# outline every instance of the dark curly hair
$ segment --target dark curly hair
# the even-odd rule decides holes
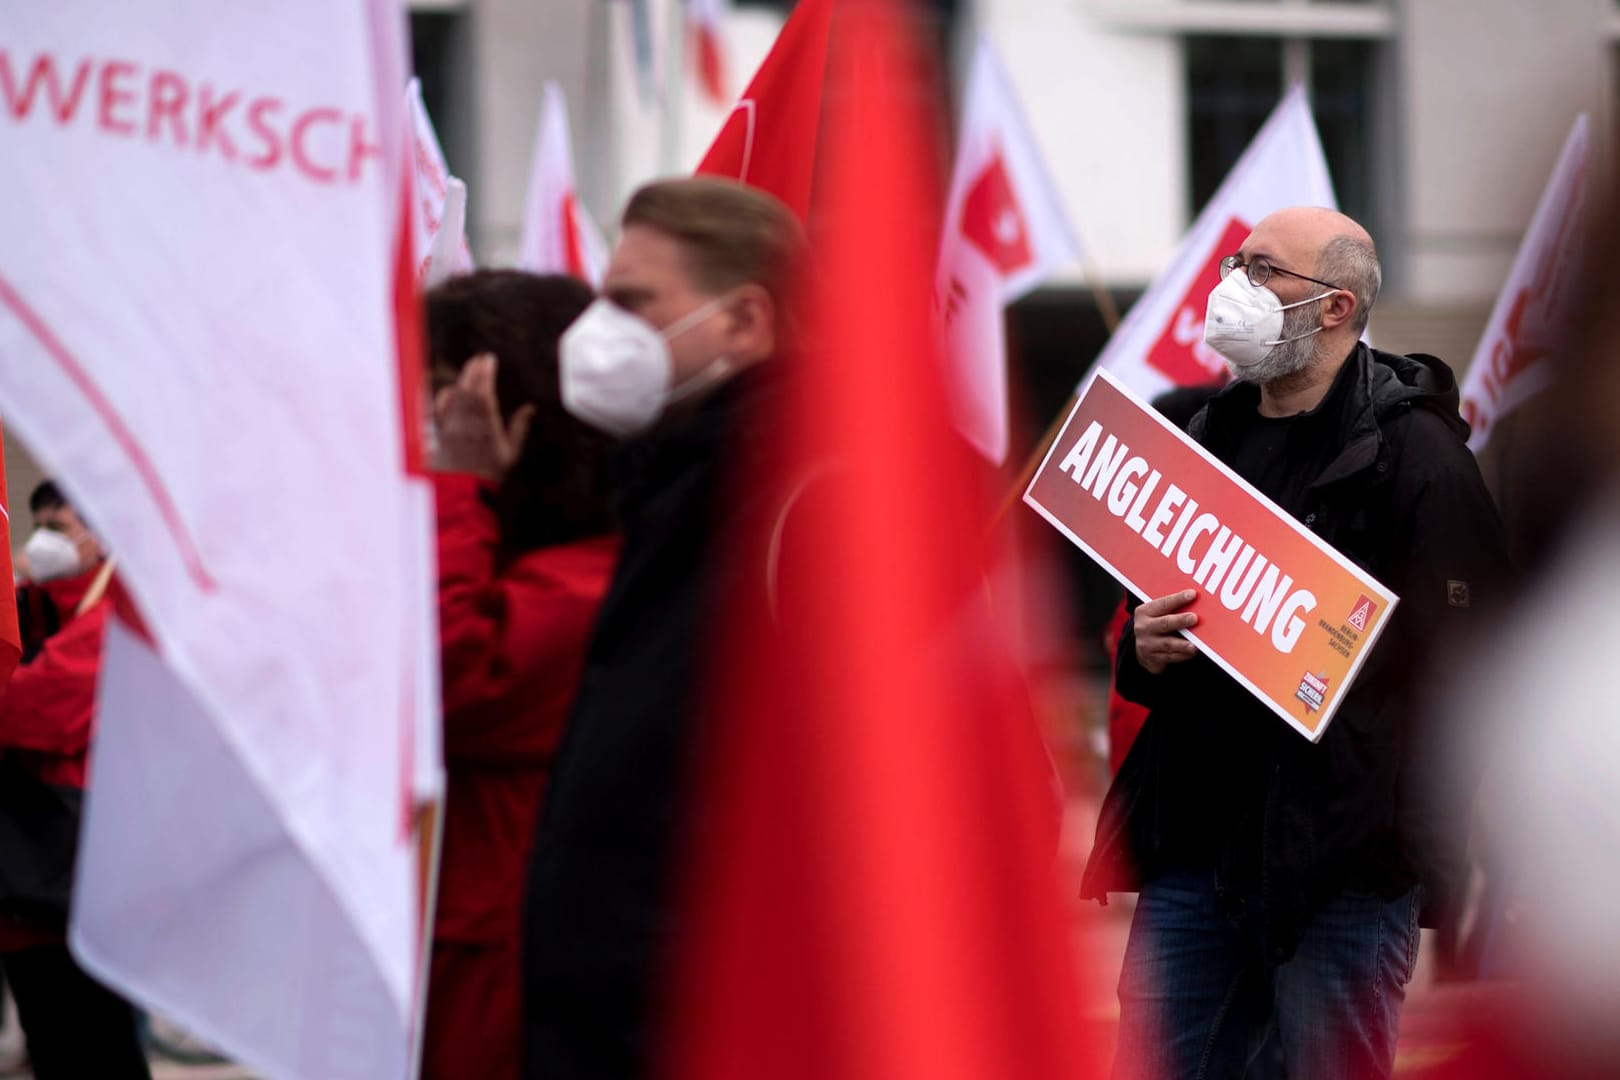
[[[560,402],[558,341],[562,333],[593,299],[593,292],[579,280],[564,276],[541,276],[513,270],[482,270],[446,281],[425,296],[429,370],[434,393],[453,382],[469,359],[488,351],[498,358],[496,391],[502,416],[508,420],[524,403],[536,406],[522,453],[505,480],[496,502],[504,557],[612,531],[607,464],[612,440],[567,413]]]

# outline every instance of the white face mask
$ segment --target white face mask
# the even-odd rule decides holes
[[[1260,363],[1275,346],[1320,333],[1321,326],[1293,337],[1283,337],[1284,312],[1320,300],[1337,290],[1331,290],[1286,306],[1269,288],[1253,286],[1244,271],[1239,268],[1220,281],[1210,295],[1207,304],[1204,337],[1205,343],[1221,354],[1239,370],[1250,368]]]
[[[38,528],[30,536],[24,546],[23,553],[27,561],[30,579],[36,582],[44,582],[70,576],[80,570],[81,560],[77,545],[65,535],[52,529]]]
[[[635,435],[649,429],[671,404],[723,379],[733,368],[728,358],[720,357],[679,386],[673,386],[673,360],[667,343],[719,311],[728,298],[718,297],[687,314],[661,332],[642,319],[606,299],[598,299],[577,318],[560,339],[560,384],[562,404],[573,416],[619,439]]]

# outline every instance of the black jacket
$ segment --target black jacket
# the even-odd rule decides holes
[[[1468,429],[1457,413],[1458,391],[1450,370],[1433,357],[1392,355],[1357,345],[1335,384],[1333,421],[1314,428],[1333,443],[1308,456],[1327,463],[1286,510],[1401,598],[1387,626],[1321,741],[1313,744],[1287,727],[1203,655],[1153,676],[1138,664],[1130,624],[1120,642],[1116,676],[1121,694],[1150,708],[1149,718],[1105,799],[1081,896],[1103,900],[1108,891],[1131,891],[1173,857],[1166,848],[1175,822],[1195,819],[1213,800],[1232,795],[1255,800],[1254,851],[1204,851],[1216,872],[1235,863],[1251,865],[1264,909],[1268,955],[1276,963],[1292,955],[1304,926],[1329,898],[1346,891],[1368,891],[1392,898],[1419,884],[1425,889],[1427,926],[1455,905],[1466,836],[1468,785],[1450,783],[1437,703],[1424,700],[1486,615],[1498,606],[1511,577],[1500,519],[1466,443]],[[1224,460],[1258,406],[1258,388],[1236,382],[1217,395],[1191,423],[1188,434]],[[1212,775],[1215,762],[1235,762],[1232,777]]]
[[[670,936],[671,878],[683,826],[686,773],[701,722],[700,693],[720,612],[729,610],[737,587],[763,587],[764,573],[747,573],[725,554],[728,539],[751,516],[763,513],[765,498],[735,486],[736,462],[758,463],[768,444],[757,420],[784,380],[774,361],[734,378],[701,403],[695,414],[668,421],[626,447],[619,511],[624,537],[621,558],[595,624],[578,692],[543,805],[531,861],[524,917],[525,1075],[560,1080],[575,1076],[634,1077],[646,1072],[648,1023],[660,1011],[654,997],[664,976],[659,962]]]

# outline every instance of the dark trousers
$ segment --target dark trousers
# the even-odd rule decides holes
[[[1121,1012],[1115,1080],[1272,1080],[1379,1080],[1392,1075],[1399,1016],[1418,952],[1418,898],[1414,892],[1388,902],[1372,895],[1340,894],[1317,913],[1289,961],[1273,965],[1262,955],[1257,901],[1245,903],[1246,918],[1217,893],[1213,872],[1174,871],[1161,874],[1142,888],[1134,916],[1119,986]]]
[[[72,957],[66,945],[58,943],[7,952],[4,957],[5,972],[17,1007],[35,1077],[39,1080],[149,1080],[150,1074],[139,1036],[135,1013],[128,1003],[85,973]]]

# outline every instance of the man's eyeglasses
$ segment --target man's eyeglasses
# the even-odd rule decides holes
[[[1329,289],[1339,290],[1339,286],[1289,270],[1275,265],[1263,257],[1257,256],[1245,262],[1240,256],[1235,254],[1224,257],[1219,264],[1220,277],[1224,280],[1235,270],[1241,267],[1246,269],[1248,279],[1252,285],[1258,288],[1266,285],[1273,273],[1281,274],[1312,282]]]

